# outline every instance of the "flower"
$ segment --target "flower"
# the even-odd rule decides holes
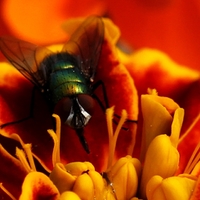
[[[16,150],[16,154],[19,160],[22,167],[27,174],[24,180],[22,187],[22,192],[19,199],[21,200],[28,199],[47,198],[48,199],[61,199],[67,197],[73,199],[93,199],[108,199],[113,198],[128,199],[135,195],[137,190],[138,183],[138,179],[141,169],[141,165],[139,160],[127,156],[118,160],[114,165],[109,167],[106,172],[104,172],[103,176],[96,172],[94,167],[91,163],[87,162],[74,162],[64,165],[57,160],[53,159],[53,163],[54,169],[50,172],[49,178],[44,174],[40,172],[36,172],[36,170],[31,151],[31,145],[27,144],[24,144],[20,137],[14,133],[11,137],[19,140],[25,152],[17,148]],[[57,127],[57,133],[54,133],[53,130],[48,130],[49,134],[53,137],[59,138],[60,131],[60,127]],[[53,155],[59,153],[58,149],[56,147],[57,142],[54,138],[55,146]],[[60,124],[60,119],[58,115],[54,115],[57,122],[57,126],[61,125]],[[1,185],[2,189],[12,198],[15,199],[5,188]],[[121,122],[116,130],[121,129],[123,124]],[[7,153],[3,147],[2,148],[2,152]],[[108,120],[112,121],[108,114]],[[20,167],[17,165],[16,170]],[[121,184],[121,180],[123,180],[123,184]],[[6,156],[5,160],[9,158]],[[12,159],[14,157],[10,156]],[[56,158],[59,159],[59,156]]]
[[[127,110],[129,119],[137,120],[138,110],[138,99],[137,92],[140,95],[146,93],[147,87],[155,88],[165,96],[171,97],[183,107],[185,108],[186,115],[183,130],[186,130],[198,113],[199,99],[198,88],[199,90],[199,73],[194,70],[190,70],[173,62],[164,54],[156,50],[149,49],[145,49],[135,52],[130,55],[127,55],[120,51],[115,49],[115,44],[119,36],[118,29],[109,21],[105,21],[107,35],[102,48],[102,54],[99,63],[97,78],[103,80],[106,86],[109,100],[111,105],[115,105],[115,112],[120,116],[122,108]],[[106,171],[106,165],[108,146],[108,141],[110,141],[107,137],[106,122],[104,115],[100,108],[97,108],[96,113],[90,123],[95,125],[86,127],[87,138],[93,155],[86,155],[73,133],[69,128],[62,128],[62,133],[67,131],[67,134],[62,134],[61,147],[61,163],[89,160],[95,167],[97,171]],[[51,120],[46,104],[36,92],[36,119],[32,119],[6,127],[1,133],[8,137],[13,137],[13,131],[17,132],[26,143],[31,141],[33,154],[47,172],[52,171],[53,167],[51,160],[51,154],[53,147],[52,140],[46,132],[49,127]],[[30,101],[25,104],[21,100],[25,93],[31,100],[31,89],[32,85],[18,73],[4,63],[1,63],[5,69],[1,75],[2,106],[2,112],[4,115],[2,119],[2,123],[12,120],[19,119],[28,114],[21,112],[20,106],[27,107],[24,111],[29,109],[29,105]],[[127,151],[131,155],[135,141],[135,135],[130,135],[130,131],[121,130],[116,148],[115,157],[114,156],[110,166],[106,172],[108,178],[107,182],[109,189],[107,193],[107,198],[116,198],[117,192],[112,192],[116,188],[109,185],[115,183],[119,184],[119,176],[125,171],[120,168],[125,165],[117,165],[120,160],[116,162],[117,174],[111,173],[115,165],[112,164],[119,158],[127,155]],[[199,136],[196,132],[197,128],[193,127],[194,130],[185,135],[181,142],[179,151],[181,155],[184,155],[184,149],[186,138],[192,135],[195,139],[191,141],[193,147],[187,156],[180,156],[180,174],[184,169],[187,161],[199,140]],[[166,108],[170,113],[169,117],[175,112],[171,112],[171,103],[165,99],[160,99],[152,95],[154,100]],[[36,172],[28,172],[34,168],[27,166],[26,170],[22,169],[24,176],[20,177],[21,183],[26,175],[23,189],[26,185],[26,181],[30,176],[34,178]],[[16,187],[11,186],[7,183],[5,177],[5,187],[10,189],[16,197],[18,197],[21,185],[20,182]],[[81,179],[87,180],[91,187],[93,187],[93,183],[89,172],[94,170],[90,168],[88,172],[79,175]],[[51,188],[52,184],[46,176],[44,178],[39,172],[37,180],[43,180],[48,183],[43,185]],[[19,98],[14,104],[10,96],[9,92],[6,88],[12,89]],[[137,142],[134,153],[138,158],[140,142]],[[55,187],[52,191],[53,197],[57,198],[60,194]],[[139,114],[138,133],[141,133],[141,117]],[[132,182],[139,178],[139,174],[136,169],[134,172],[136,179],[131,179]],[[2,148],[2,156],[8,158],[6,151]],[[144,139],[141,140],[141,134],[137,134],[137,141],[144,141]],[[97,91],[98,96],[102,99],[103,95],[101,91]],[[44,112],[44,116],[39,115],[41,108]],[[78,198],[74,193],[66,194],[61,195],[72,195]],[[167,121],[168,125],[167,131],[171,123]],[[168,176],[174,176],[174,171]],[[130,180],[128,175],[124,180]],[[22,168],[20,162],[17,167]],[[6,169],[3,162],[2,169]],[[79,189],[82,185],[77,183]],[[12,80],[14,75],[17,80]],[[158,79],[150,79],[153,76]],[[11,80],[15,83],[14,85],[9,81]],[[183,100],[181,96],[187,97]],[[20,141],[19,137],[14,139]],[[123,88],[125,84],[128,88]],[[198,127],[198,122],[194,125]],[[11,162],[15,161],[12,157]],[[26,94],[24,91],[30,91]],[[69,26],[65,23],[65,27]],[[165,75],[163,79],[162,73]],[[131,130],[135,130],[133,126]],[[149,149],[147,144],[146,149]],[[142,173],[145,174],[145,169]],[[130,192],[129,191],[122,196]]]
[[[35,166],[32,162],[32,157],[30,149],[30,145],[26,144],[14,133],[11,137],[19,140],[23,148],[27,155],[30,165],[27,162],[24,154],[17,148],[16,154],[22,165],[27,173],[22,186],[22,193],[19,200],[28,199],[44,198],[51,199],[61,199],[66,197],[73,199],[128,199],[135,196],[138,188],[138,181],[141,171],[141,165],[138,159],[132,158],[130,155],[119,159],[114,165],[109,165],[109,159],[107,171],[102,174],[102,176],[97,172],[92,164],[88,162],[76,162],[65,165],[59,162],[60,156],[55,156],[54,165],[53,163],[54,168],[50,174],[49,178],[44,174],[40,172],[35,172]],[[192,192],[197,184],[198,184],[197,177],[199,177],[199,166],[197,165],[193,171],[193,175],[186,174],[180,175],[177,177],[173,176],[178,167],[177,164],[177,159],[172,160],[173,157],[177,158],[178,153],[176,149],[183,117],[183,109],[176,108],[173,121],[171,125],[172,131],[169,142],[168,137],[164,134],[156,136],[150,144],[147,151],[143,169],[140,189],[145,188],[145,184],[147,184],[147,190],[146,190],[148,199],[177,199],[183,196],[186,200],[192,195],[190,194],[197,196],[199,191],[197,189],[197,194]],[[179,184],[180,190],[187,187],[187,190],[184,195],[181,191],[178,194],[174,193],[173,186]],[[112,117],[109,112],[114,113],[113,108],[109,108],[107,115],[108,125],[112,121]],[[118,134],[118,130],[122,128],[123,124],[119,122],[114,135]],[[152,125],[153,129],[159,128],[159,123],[154,122]],[[155,104],[155,94],[149,96],[154,100],[148,105]],[[60,120],[59,116],[55,115],[58,127],[60,124]],[[54,148],[53,156],[59,153],[58,148]],[[167,194],[162,194],[162,188],[160,194],[159,183]],[[56,139],[60,134],[60,128],[57,127]],[[122,116],[123,122],[125,121],[126,113],[122,112]],[[55,146],[53,147],[59,146],[59,141],[54,139]],[[49,134],[54,138],[53,130],[48,130]],[[152,117],[150,112],[148,120],[152,121]],[[6,155],[6,151],[2,147],[2,151]],[[13,157],[7,153],[10,158],[13,159]],[[2,160],[7,160],[8,156],[7,156]],[[164,96],[162,102],[166,99]],[[116,141],[112,139],[111,143]],[[147,179],[146,183],[142,182]],[[159,103],[156,107],[160,107]],[[19,165],[15,168],[19,169]],[[168,106],[172,107],[169,103]],[[151,155],[153,152],[153,158]],[[162,180],[167,177],[167,179]]]

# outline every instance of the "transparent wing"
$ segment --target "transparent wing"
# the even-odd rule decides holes
[[[95,74],[98,63],[102,45],[104,38],[104,24],[101,17],[93,16],[89,17],[88,17],[72,35],[69,41],[64,45],[63,50],[73,55],[78,58],[79,63],[80,63],[78,67],[80,68],[80,69],[89,80],[93,79]]]
[[[44,67],[40,66],[41,61],[48,55],[53,53],[51,51],[43,47],[40,47],[36,45],[14,38],[10,37],[0,37],[0,48],[2,52],[4,55],[16,69],[28,79],[35,85],[42,89],[45,84],[48,76],[47,71]]]

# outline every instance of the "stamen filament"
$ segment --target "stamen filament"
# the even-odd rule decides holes
[[[28,173],[32,171],[32,169],[31,169],[29,164],[25,156],[25,155],[24,151],[20,149],[17,147],[16,148],[16,155],[22,164],[24,168],[27,172]]]
[[[109,152],[108,161],[107,170],[109,170],[112,165],[115,150],[118,136],[120,131],[121,130],[123,125],[127,118],[127,114],[126,110],[122,110],[122,112],[121,117],[114,134],[113,133],[113,125],[112,121],[114,113],[114,107],[113,107],[106,109],[106,117],[108,130],[109,138]]]
[[[180,135],[180,133],[183,121],[184,115],[184,109],[180,108],[176,109],[176,110],[174,114],[174,119],[171,126],[171,132],[170,139],[172,144],[176,149],[177,147]]]
[[[33,169],[30,171],[36,171],[35,163],[33,157],[33,155],[31,149],[32,145],[30,144],[25,144],[22,139],[21,139],[19,135],[15,134],[12,134],[11,137],[12,138],[20,142],[21,145],[24,150],[25,154],[24,157],[25,158],[27,163],[28,163],[29,161],[29,168]],[[28,159],[28,162],[27,161],[26,157],[25,156],[26,155]]]
[[[191,173],[194,168],[199,161],[200,159],[200,144],[199,142],[192,154],[192,156],[191,156],[189,161],[184,171],[184,173],[189,173],[187,174]]]
[[[59,142],[59,146],[60,147],[60,142],[61,134],[61,122],[60,117],[56,114],[51,115],[55,118],[56,122],[56,134]],[[59,150],[61,149],[59,148]]]
[[[112,152],[113,146],[112,140],[113,136],[113,126],[112,121],[114,113],[114,106],[112,107],[107,109],[106,112],[106,118],[108,131],[109,141],[109,149],[108,153],[109,151],[108,160],[107,169],[109,169],[110,168],[112,164],[114,154],[113,156]]]
[[[4,187],[2,183],[0,183],[0,187],[3,191],[5,193],[13,200],[18,200]]]
[[[185,132],[186,133],[183,133],[179,140],[179,143],[183,142],[182,141],[190,132],[200,119],[200,113],[199,113],[196,118],[195,118],[193,122],[190,126]]]
[[[119,122],[116,129],[114,134],[113,137],[112,144],[113,142],[113,150],[112,154],[113,152],[113,156],[114,158],[114,154],[116,146],[117,140],[119,133],[122,128],[123,125],[127,118],[127,114],[126,110],[122,110],[122,114]]]
[[[60,146],[61,130],[61,121],[59,116],[55,114],[51,115],[55,118],[56,122],[56,132],[50,129],[46,131],[49,133],[53,140],[54,144],[54,146],[52,154],[52,163],[55,168],[56,163],[60,163]]]
[[[23,147],[24,150],[27,156],[29,163],[31,167],[32,171],[36,171],[36,167],[34,161],[31,149],[31,146],[33,145],[29,144],[25,144]]]
[[[50,129],[46,131],[49,133],[53,140],[54,144],[52,155],[52,161],[53,167],[55,167],[56,163],[60,162],[60,157],[59,159],[60,156],[58,154],[58,139],[56,133],[52,130]]]
[[[57,149],[57,162],[60,162],[60,148],[61,134],[61,121],[59,116],[55,114],[51,115],[55,118],[56,122],[56,135],[58,140]]]
[[[119,133],[123,125],[127,118],[127,114],[126,110],[123,109],[122,112],[122,114],[119,122],[115,131],[114,136],[115,142],[117,140]]]

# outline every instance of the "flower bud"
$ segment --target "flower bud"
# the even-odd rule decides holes
[[[172,135],[168,136],[165,134],[156,136],[152,141],[150,144],[145,156],[144,166],[142,174],[140,189],[140,194],[144,199],[146,196],[146,185],[151,178],[152,176],[157,175],[161,176],[162,178],[166,178],[174,175],[178,167],[179,161],[179,153],[177,150],[177,146],[181,128],[183,120],[184,112],[185,111],[181,108],[177,108],[175,112],[174,111],[174,116],[173,121],[171,127],[171,134]]]
[[[65,191],[67,192],[63,192],[60,197],[59,200],[81,200],[77,194],[71,191]]]
[[[58,189],[60,193],[63,193],[64,191],[71,190],[75,182],[76,178],[77,177],[72,175],[66,171],[64,165],[60,163],[57,163],[51,173],[49,177],[52,181],[54,184]]]
[[[135,195],[137,190],[138,184],[138,178],[140,171],[141,165],[139,161],[139,160],[136,159],[131,157],[132,156],[127,156],[119,159],[114,165],[107,173],[108,180],[110,181],[110,185],[109,185],[115,194],[117,198],[117,199],[124,200],[129,199]],[[135,166],[136,164],[136,168]]]
[[[73,188],[72,191],[79,195],[79,197],[83,200],[92,200],[94,199],[99,200],[103,200],[103,194],[104,186],[104,182],[102,177],[98,172],[94,171],[88,171],[78,176],[76,180]]]
[[[103,199],[103,195],[102,194],[105,186],[104,181],[102,177],[98,172],[94,171],[89,171],[88,173],[93,183],[94,191],[94,199],[99,200]]]
[[[153,176],[149,181],[147,185],[146,192],[148,200],[189,200],[194,189],[195,185],[196,182],[195,177],[184,175],[180,175],[182,176],[177,176],[171,177],[164,179],[162,177],[158,176]]]
[[[93,183],[90,177],[87,173],[83,173],[82,175],[78,176],[75,183],[72,191],[76,193],[82,200],[90,200],[94,199],[94,190]]]
[[[166,107],[171,107],[171,111],[173,107],[174,108],[174,112],[178,107],[178,105],[172,100],[166,97],[162,97],[155,95],[142,95],[141,98],[141,103],[143,119],[143,123],[142,144],[142,151],[141,156],[142,162],[144,158],[147,150],[151,142],[157,135],[164,134],[170,134],[171,130],[171,126],[173,119],[173,118],[169,112],[169,109],[166,109]]]
[[[78,176],[82,174],[82,173],[87,171],[90,170],[90,171],[95,170],[94,166],[89,162],[73,162],[69,163],[66,165],[65,166],[66,171],[70,173],[72,175]]]
[[[146,185],[151,178],[151,177],[155,175],[159,175],[164,178],[166,178],[174,175],[178,167],[179,159],[179,154],[177,150],[172,144],[169,136],[165,135],[160,135],[156,137],[155,137],[153,141],[151,143],[147,151],[145,159],[144,166],[142,174],[140,189],[140,194],[144,199],[146,195]]]

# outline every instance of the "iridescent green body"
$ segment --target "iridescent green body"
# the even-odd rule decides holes
[[[64,97],[71,97],[75,96],[79,94],[89,94],[91,93],[90,88],[86,79],[84,75],[80,70],[79,68],[75,67],[72,63],[61,60],[61,61],[56,62],[54,66],[52,66],[52,73],[50,74],[49,81],[49,90],[51,93],[51,101],[55,104],[61,99]]]

